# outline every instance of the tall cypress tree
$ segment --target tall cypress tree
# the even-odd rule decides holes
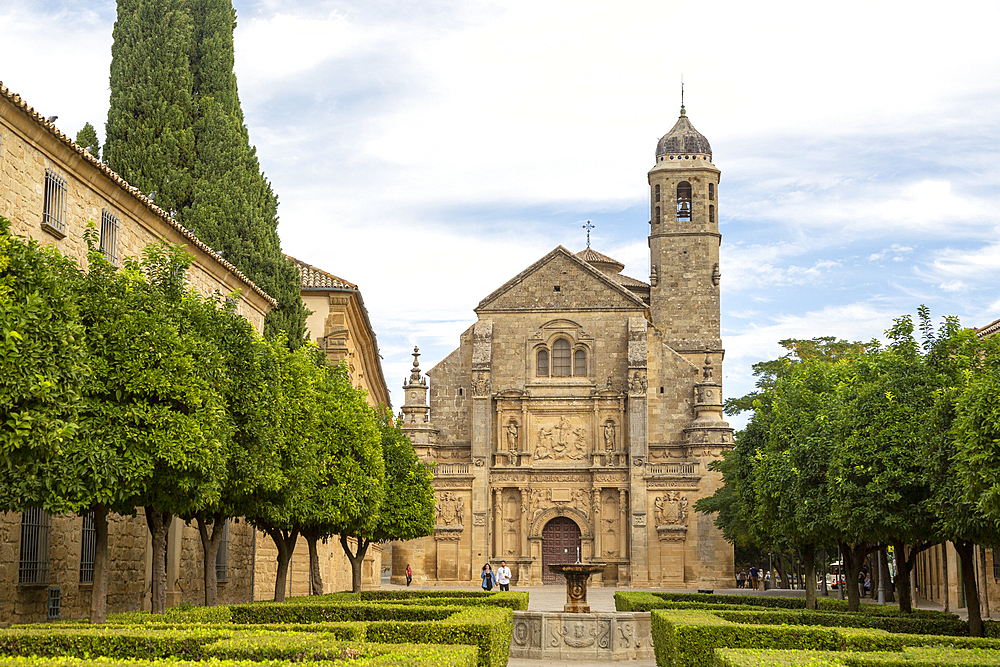
[[[190,204],[194,148],[192,82],[190,59],[192,47],[192,26],[186,0],[118,0],[118,15],[113,34],[111,74],[111,100],[106,130],[105,157],[110,167],[147,195],[153,195],[155,204],[175,214]]]
[[[77,133],[75,141],[77,145],[83,148],[93,155],[95,158],[100,159],[100,143],[95,129],[93,125],[87,122],[81,130]]]
[[[278,235],[277,198],[261,170],[245,124],[239,100],[234,72],[234,44],[235,13],[230,0],[119,0],[119,18],[115,34],[116,47],[119,39],[118,24],[123,24],[123,5],[128,5],[132,15],[139,13],[134,7],[174,2],[187,16],[186,73],[190,104],[187,126],[191,139],[188,165],[185,174],[186,198],[176,200],[175,210],[179,220],[280,303],[265,319],[265,334],[272,337],[284,330],[293,349],[304,342],[306,311],[300,297],[298,271],[282,254]],[[109,145],[111,134],[111,118],[115,108],[115,82],[112,78],[112,111],[109,115]],[[158,51],[147,51],[151,60]]]

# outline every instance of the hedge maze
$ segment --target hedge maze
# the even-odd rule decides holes
[[[952,614],[921,609],[903,615],[895,607],[864,604],[859,612],[847,612],[845,601],[821,598],[815,611],[804,609],[803,598],[619,592],[615,596],[618,611],[650,611],[653,640],[658,667],[881,667],[892,666],[923,667],[961,665],[965,666],[1000,667],[1000,624],[985,623],[986,638],[970,638],[967,623]]]
[[[514,609],[527,609],[528,593],[461,591],[374,591],[358,593],[341,593],[292,599],[283,603],[263,602],[214,607],[173,608],[160,615],[137,612],[110,615],[105,626],[96,626],[80,620],[41,625],[16,626],[0,631],[0,667],[219,667],[284,667],[293,663],[307,663],[315,667],[379,667],[393,665],[412,665],[420,667],[506,667],[508,658]]]

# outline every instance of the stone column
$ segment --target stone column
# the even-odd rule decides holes
[[[647,526],[646,512],[647,504],[645,474],[645,467],[648,454],[647,407],[647,321],[641,317],[631,317],[628,324],[628,377],[626,381],[628,392],[629,492],[631,504],[630,521],[622,521],[622,534],[631,533],[631,549],[627,552],[623,543],[622,556],[629,554],[630,562],[630,577],[633,584],[642,584],[649,581]]]
[[[520,499],[521,525],[521,542],[519,546],[519,557],[524,558],[528,556],[528,541],[529,519],[528,513],[529,511],[529,491],[528,487],[519,487]]]
[[[487,539],[487,519],[490,499],[489,486],[490,454],[494,450],[492,439],[494,432],[492,421],[493,414],[492,399],[493,392],[491,376],[492,342],[493,320],[481,320],[474,326],[474,334],[472,362],[472,397],[471,452],[473,465],[472,500],[473,521],[471,541],[470,578],[475,575],[471,566],[471,562],[482,562],[490,556],[490,546]]]
[[[619,489],[620,519],[620,528],[619,532],[620,548],[620,558],[628,558],[631,564],[631,555],[628,550],[628,535],[631,530],[629,518],[630,518],[628,499],[628,492],[624,489]],[[642,530],[645,531],[645,514],[641,515],[643,519]],[[630,567],[630,578],[633,577],[633,568]],[[644,568],[647,573],[649,568]]]
[[[503,554],[503,505],[502,488],[494,488],[493,491],[493,556],[495,558],[502,558]]]
[[[595,487],[592,493],[592,523],[594,535],[594,542],[595,560],[601,560],[604,556],[602,542],[601,507],[601,487]]]

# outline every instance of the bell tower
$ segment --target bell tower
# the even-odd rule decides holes
[[[719,249],[721,242],[718,220],[720,170],[712,163],[712,150],[708,141],[690,122],[682,102],[679,118],[671,130],[659,140],[656,151],[656,164],[648,173],[650,192],[650,304],[652,321],[663,332],[664,340],[671,348],[694,360],[694,354],[721,350],[719,284],[720,280]]]

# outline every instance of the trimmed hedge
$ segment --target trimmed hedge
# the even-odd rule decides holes
[[[417,623],[396,622],[375,622],[367,624],[366,641],[387,643],[414,642],[452,644],[473,644],[479,647],[479,666],[484,667],[505,667],[508,661],[512,632],[513,611],[508,609],[481,607],[470,607],[442,621]]]
[[[442,620],[461,610],[459,606],[428,606],[362,603],[325,603],[311,602],[302,604],[293,601],[280,603],[253,603],[230,605],[231,621],[238,624],[308,623],[325,622],[398,620],[403,621],[419,621]]]
[[[775,625],[814,625],[832,627],[876,628],[890,632],[932,635],[968,635],[968,624],[956,616],[946,617],[933,617],[897,615],[886,616],[874,614],[852,613],[830,613],[818,611],[798,610],[767,610],[757,611],[743,610],[737,611],[719,610],[714,612],[718,617],[737,623]]]
[[[734,648],[813,649],[838,650],[844,643],[834,629],[805,626],[758,626],[734,624],[706,611],[676,611],[656,610],[651,613],[651,629],[657,664],[661,666],[708,667],[712,664],[714,648]]]
[[[203,645],[230,635],[228,631],[216,628],[188,628],[176,630],[120,627],[94,628],[39,629],[22,626],[0,630],[0,656],[72,656],[79,657],[100,656],[123,659],[134,658],[147,660],[174,657],[185,659],[198,659],[203,656]]]
[[[795,597],[740,595],[723,595],[696,593],[624,592],[615,592],[616,609],[620,611],[650,611],[654,609],[744,609],[748,607],[754,607],[796,610],[805,610],[805,597]],[[859,613],[883,616],[895,616],[931,618],[957,618],[952,614],[936,610],[916,609],[904,615],[896,605],[879,605],[871,603],[862,603],[859,609]],[[834,612],[848,612],[848,601],[832,598],[817,597],[817,611]]]
[[[747,650],[720,649],[716,651],[713,665],[717,667],[932,667],[963,666],[1000,667],[1000,652],[977,649],[946,650],[938,649],[908,649],[901,653],[844,653],[831,655],[827,652],[811,651]]]
[[[344,645],[344,650],[336,661],[320,661],[311,663],[310,667],[391,667],[402,665],[417,667],[473,667],[476,663],[476,648],[469,646],[384,645],[365,644]],[[171,660],[124,660],[100,657],[94,658],[80,658],[68,656],[52,657],[20,657],[0,657],[0,667],[206,667],[207,663]],[[294,667],[294,663],[276,660],[259,661],[223,661],[211,660],[207,664],[213,667]]]

